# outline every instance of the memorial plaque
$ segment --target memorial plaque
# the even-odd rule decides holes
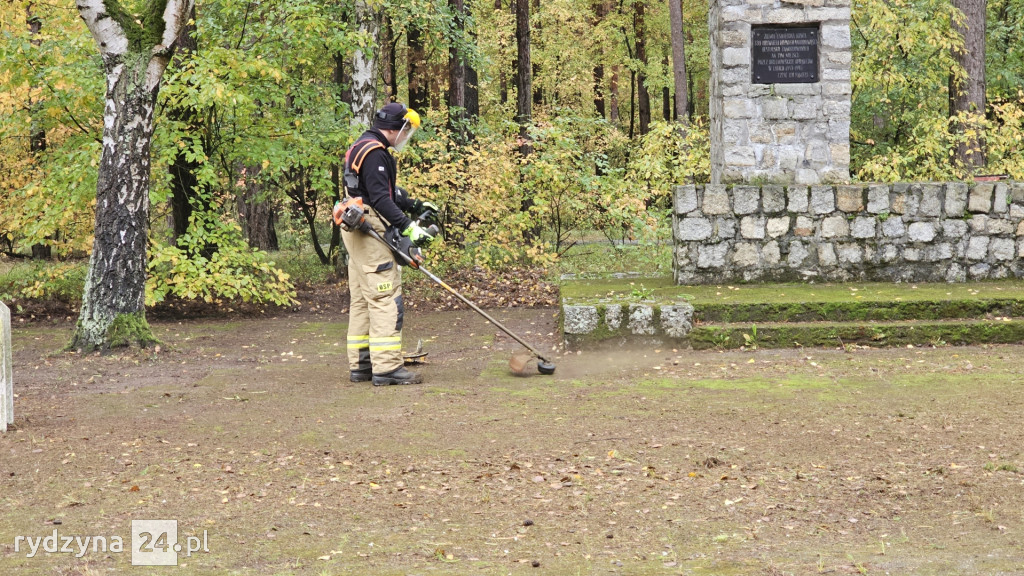
[[[752,27],[752,82],[759,84],[790,83],[813,83],[819,81],[818,28],[814,27]]]

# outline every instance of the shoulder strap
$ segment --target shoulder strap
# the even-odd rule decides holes
[[[351,147],[347,156],[353,152],[356,152],[350,159],[350,166],[352,171],[358,174],[365,159],[372,150],[379,149],[384,149],[384,146],[378,142],[370,140],[362,140],[357,142]]]

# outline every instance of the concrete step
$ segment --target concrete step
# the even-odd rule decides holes
[[[822,301],[730,304],[706,303],[695,303],[694,319],[698,322],[708,323],[779,322],[834,322],[928,320],[983,318],[1024,317],[1024,298],[979,299],[965,299],[890,301],[826,302]]]
[[[698,324],[689,332],[687,340],[694,349],[706,349],[821,347],[839,347],[853,345],[879,347],[963,345],[1024,342],[1024,319],[999,318],[995,319],[969,319],[918,321],[854,322],[791,322]]]

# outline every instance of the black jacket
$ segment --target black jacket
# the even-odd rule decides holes
[[[365,203],[375,210],[387,223],[401,231],[405,230],[412,221],[402,211],[414,209],[414,201],[396,188],[397,168],[395,160],[388,149],[390,145],[383,133],[376,129],[371,128],[362,134],[352,146],[366,140],[379,142],[384,148],[374,149],[367,154],[361,165],[359,172],[359,185],[357,190],[349,190],[352,195],[362,197]]]

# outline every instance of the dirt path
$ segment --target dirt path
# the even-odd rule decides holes
[[[559,358],[555,377],[511,378],[506,364],[516,345],[470,312],[416,313],[407,320],[406,343],[422,338],[430,354],[423,386],[382,388],[346,382],[344,317],[291,316],[269,319],[154,324],[165,344],[159,352],[84,358],[54,352],[70,337],[70,325],[15,328],[16,430],[0,436],[0,574],[150,574],[162,569],[131,567],[131,520],[175,519],[180,541],[206,536],[207,551],[177,557],[187,574],[728,574],[1024,574],[1024,379],[1021,347],[821,351],[695,352],[666,350],[593,352]],[[59,537],[120,536],[125,551],[30,553],[28,539],[51,536],[56,529]],[[555,310],[496,311],[511,327],[549,349],[556,339]]]

